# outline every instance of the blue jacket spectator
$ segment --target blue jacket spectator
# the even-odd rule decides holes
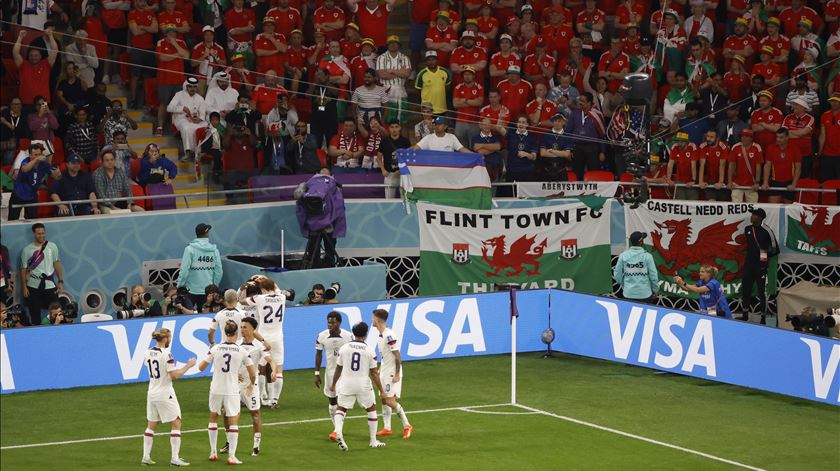
[[[43,180],[49,175],[57,179],[61,174],[58,168],[53,168],[51,163],[52,155],[44,156],[44,146],[38,142],[29,146],[29,156],[22,161],[20,169],[15,181],[13,192],[10,198],[10,206],[8,218],[11,221],[19,219],[22,208],[17,205],[36,203],[38,191]],[[25,212],[25,218],[30,220],[37,218],[37,207],[26,207]]]
[[[517,119],[516,126],[506,133],[507,145],[507,155],[506,164],[508,181],[530,181],[535,179],[535,162],[539,153],[539,149],[537,140],[533,133],[528,131],[528,121],[523,115]]]
[[[144,151],[138,174],[138,183],[145,188],[149,183],[163,183],[175,178],[177,175],[177,165],[161,154],[158,146],[154,144],[149,144]]]
[[[732,319],[732,313],[729,307],[727,300],[720,283],[716,278],[718,272],[718,268],[708,265],[704,265],[700,268],[699,275],[700,280],[694,285],[688,285],[679,275],[673,278],[681,288],[699,295],[699,300],[700,312],[725,318]]]
[[[652,255],[645,250],[642,243],[647,234],[637,231],[630,235],[630,243],[631,247],[620,254],[616,263],[614,270],[613,278],[621,285],[624,298],[631,299],[652,301],[652,297],[658,292],[658,273]]]

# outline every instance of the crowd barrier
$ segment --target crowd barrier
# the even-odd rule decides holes
[[[550,325],[557,333],[553,347],[558,351],[615,361],[832,404],[840,406],[840,344],[837,340],[641,304],[556,290],[518,292],[517,351],[524,352],[544,349],[539,336]],[[0,349],[2,393],[138,382],[148,380],[142,361],[144,351],[152,344],[151,332],[163,326],[173,330],[172,353],[179,362],[206,356],[210,315],[185,316],[141,319],[45,328],[7,330],[0,333]],[[288,308],[284,325],[286,369],[312,368],[314,339],[326,327],[326,314],[333,309],[342,312],[344,329],[361,320],[370,322],[372,309],[383,308],[392,313],[388,323],[402,341],[401,354],[405,361],[507,353],[511,352],[510,298],[506,292],[473,295],[421,298],[323,306]],[[192,368],[187,377],[208,375]]]

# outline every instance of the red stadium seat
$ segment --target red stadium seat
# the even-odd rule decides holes
[[[102,164],[102,161],[99,159],[95,159],[97,160],[92,160],[89,165],[89,172],[92,173],[96,171]]]
[[[567,181],[578,181],[578,178],[575,172],[571,171],[568,171],[567,174]]]
[[[838,205],[838,198],[837,193],[840,192],[840,179],[836,179],[834,180],[828,180],[822,183],[822,189],[833,189],[837,191],[833,192],[822,192],[822,205]]]
[[[808,191],[797,191],[796,202],[802,204],[819,204],[820,195],[818,192]],[[819,182],[816,179],[804,178],[798,181],[797,188],[810,189],[816,189],[820,188]]]
[[[37,218],[50,218],[54,216],[55,210],[55,206],[38,206],[37,209]],[[37,194],[37,202],[41,203],[51,201],[48,190],[39,190]]]
[[[635,178],[634,176],[630,174],[625,172],[620,177],[620,182],[627,183],[634,182]]]
[[[142,197],[146,195],[143,189],[139,184],[132,182],[131,187],[132,195],[136,197]],[[147,204],[149,200],[143,200],[139,199],[133,201],[133,205],[134,204],[148,210]]]
[[[54,154],[52,160],[53,164],[59,164],[65,162],[65,153],[63,144],[62,139],[56,136],[53,140],[54,150]]]
[[[597,170],[585,172],[584,177],[584,181],[589,182],[610,182],[615,181],[615,177],[613,173],[609,171]]]
[[[130,176],[132,180],[136,180],[138,176],[142,160],[142,158],[130,159]]]

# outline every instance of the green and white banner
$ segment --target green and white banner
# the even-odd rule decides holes
[[[592,294],[603,294],[611,291],[610,250],[610,200],[603,200],[601,205],[595,207],[578,202],[534,208],[495,210],[473,210],[421,203],[417,203],[420,240],[420,295],[461,294],[492,291],[495,283],[518,283],[524,289],[559,288]]]
[[[614,197],[616,194],[620,185],[620,182],[516,182],[517,194],[518,198],[561,198],[583,196],[593,196]]]
[[[786,225],[786,246],[798,252],[815,255],[833,257],[840,257],[840,210],[838,206],[813,206],[794,204],[785,207]]]
[[[740,297],[741,271],[746,253],[745,227],[750,224],[750,208],[763,207],[768,215],[763,225],[778,238],[779,231],[779,206],[744,203],[725,203],[657,200],[650,200],[635,209],[625,206],[626,237],[636,231],[646,232],[645,246],[652,254],[660,276],[660,295],[697,298],[697,296],[680,289],[672,279],[678,274],[692,284],[697,281],[700,266],[706,264],[719,268],[718,278],[728,299]],[[767,292],[774,295],[777,291],[777,257],[771,257],[768,269]]]

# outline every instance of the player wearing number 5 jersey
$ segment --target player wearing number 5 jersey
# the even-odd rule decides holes
[[[171,339],[171,330],[164,328],[152,332],[152,338],[157,342],[156,346],[145,352],[144,363],[149,373],[149,386],[147,400],[147,416],[148,424],[144,433],[142,465],[154,465],[151,456],[155,430],[159,423],[172,423],[170,436],[171,452],[171,466],[190,466],[187,462],[180,458],[179,453],[181,442],[181,413],[179,404],[171,381],[179,378],[195,365],[196,361],[193,357],[182,368],[176,368],[175,362],[169,350]]]
[[[284,360],[283,337],[283,322],[285,314],[286,296],[280,293],[275,283],[269,278],[262,277],[255,283],[260,292],[256,291],[254,283],[250,282],[246,285],[246,293],[248,297],[244,300],[243,304],[256,306],[256,318],[259,324],[258,332],[264,338],[264,342],[268,346],[277,368],[275,381],[269,383],[268,388],[269,392],[268,403],[272,408],[276,408],[283,387],[283,366]],[[265,376],[260,375],[259,390],[262,393]]]
[[[392,411],[398,415],[403,425],[403,439],[410,439],[414,429],[409,422],[404,410],[398,402],[401,396],[402,376],[400,349],[399,341],[393,332],[387,327],[388,311],[376,308],[373,312],[373,326],[378,332],[378,343],[381,357],[380,380],[383,387],[382,393],[383,403],[383,429],[377,432],[377,436],[392,436],[391,425],[391,419]]]
[[[218,431],[217,420],[223,411],[230,425],[226,431],[229,448],[228,465],[237,465],[243,463],[235,457],[238,440],[238,425],[240,406],[240,399],[239,376],[241,366],[246,368],[249,380],[246,393],[251,394],[252,386],[256,381],[256,371],[246,349],[236,344],[239,330],[235,322],[228,320],[225,325],[224,330],[226,339],[224,343],[214,345],[207,356],[199,365],[199,370],[204,371],[211,363],[215,364],[210,388],[209,406],[210,412],[208,430],[211,450],[209,458],[212,462],[218,460],[217,447],[217,439]]]
[[[334,419],[336,434],[336,440],[340,449],[346,452],[348,448],[343,437],[343,426],[347,410],[351,409],[357,401],[367,412],[370,441],[370,447],[377,449],[386,445],[376,439],[376,430],[378,422],[374,392],[371,383],[372,379],[378,390],[382,393],[382,387],[377,370],[376,355],[374,349],[365,343],[369,328],[366,323],[360,322],[351,328],[355,339],[340,348],[335,373],[330,390],[337,393],[337,409]]]
[[[327,330],[322,331],[316,339],[315,370],[315,387],[321,388],[321,382],[320,372],[322,357],[326,355],[326,370],[323,385],[324,394],[328,397],[330,417],[334,424],[334,418],[337,408],[337,395],[330,388],[336,367],[340,348],[353,340],[352,334],[341,328],[342,317],[338,311],[331,311],[327,316]],[[334,442],[336,438],[335,427],[329,437]]]

